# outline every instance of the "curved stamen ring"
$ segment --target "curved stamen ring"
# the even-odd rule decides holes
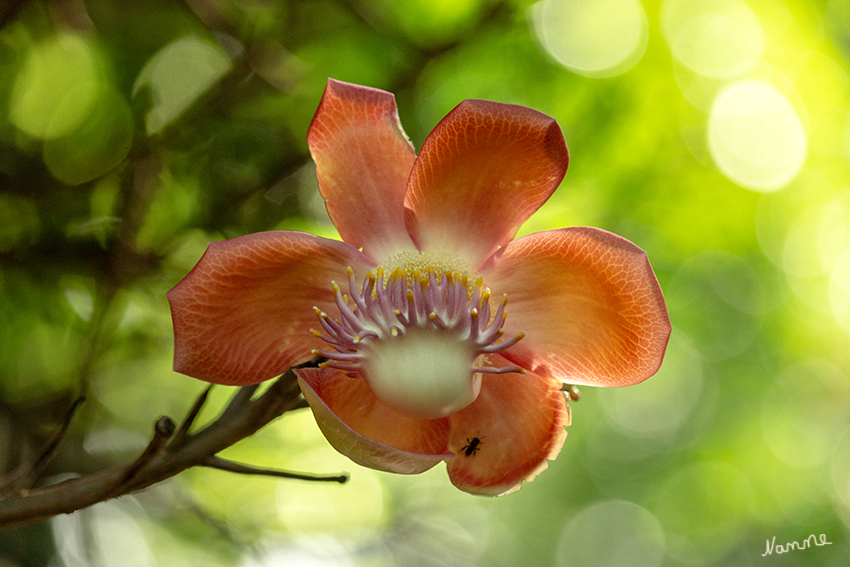
[[[483,288],[483,280],[479,277],[470,288],[468,277],[457,273],[446,272],[438,278],[434,269],[430,267],[425,277],[417,270],[409,281],[406,272],[399,267],[385,281],[382,268],[368,274],[358,291],[353,270],[348,268],[350,296],[344,295],[336,282],[331,282],[340,319],[333,319],[315,306],[314,310],[325,333],[311,328],[312,333],[333,347],[336,351],[314,350],[313,354],[323,356],[329,360],[322,365],[351,372],[356,370],[364,355],[360,344],[367,338],[380,339],[403,336],[415,329],[432,329],[451,333],[456,340],[468,343],[476,356],[501,352],[512,346],[525,336],[522,332],[508,340],[497,342],[504,333],[503,329],[507,316],[505,309],[508,301],[506,293],[491,318],[490,313],[490,291]],[[494,367],[471,366],[471,373],[499,373],[526,372],[517,366]]]
[[[328,358],[322,366],[340,369],[350,376],[364,378],[378,398],[404,414],[427,419],[445,417],[472,403],[480,393],[482,373],[526,373],[517,366],[494,367],[476,365],[477,361],[486,360],[486,355],[505,351],[524,337],[523,333],[502,341],[506,316],[507,295],[503,297],[491,317],[490,292],[479,277],[471,286],[467,276],[448,271],[438,276],[434,268],[429,268],[426,274],[414,270],[412,277],[399,267],[385,280],[382,268],[368,274],[359,290],[352,271],[349,267],[349,295],[344,295],[336,282],[332,285],[339,318],[335,319],[314,307],[322,330],[310,330],[334,350],[314,350],[313,353]]]

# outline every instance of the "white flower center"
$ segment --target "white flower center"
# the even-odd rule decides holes
[[[312,351],[329,359],[322,365],[340,369],[366,380],[379,399],[401,412],[414,417],[429,419],[447,416],[464,408],[476,399],[480,390],[481,373],[525,372],[514,366],[496,368],[477,366],[476,361],[484,355],[505,350],[524,337],[522,332],[511,339],[499,342],[506,317],[507,295],[503,297],[491,320],[490,293],[480,278],[471,286],[467,277],[456,272],[446,271],[438,275],[432,266],[425,275],[416,270],[410,279],[403,268],[396,269],[384,283],[383,269],[368,274],[359,291],[352,270],[348,270],[350,296],[344,296],[335,281],[332,286],[341,318],[333,319],[314,307],[324,332],[311,331],[333,347],[334,351]]]
[[[368,383],[379,399],[408,415],[424,418],[442,417],[456,412],[473,402],[479,394],[481,382],[481,373],[470,373],[475,355],[469,344],[448,333],[435,329],[424,328],[411,330],[390,340],[363,340],[365,354],[361,367]]]

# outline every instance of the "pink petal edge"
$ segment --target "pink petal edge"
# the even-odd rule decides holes
[[[482,269],[484,279],[496,298],[506,293],[509,299],[505,337],[524,331],[525,338],[502,354],[521,367],[571,383],[598,386],[625,386],[641,382],[655,373],[661,365],[671,331],[671,327],[662,293],[645,252],[624,238],[600,229],[585,227],[575,227],[531,234],[512,242],[495,254]]]
[[[461,103],[440,122],[426,139],[411,172],[404,204],[408,230],[420,250],[444,252],[462,257],[473,271],[499,247],[510,241],[518,229],[553,193],[566,173],[569,157],[563,135],[555,120],[535,110],[515,105],[468,99]]]
[[[330,280],[347,281],[346,269],[351,266],[361,279],[373,266],[367,257],[347,244],[295,231],[273,231],[252,234],[211,244],[193,270],[167,294],[171,309],[175,333],[174,371],[218,384],[239,385],[253,384],[279,375],[293,365],[309,359],[311,349],[321,347],[325,344],[309,332],[311,327],[320,327],[312,306],[329,311],[335,308]]]
[[[453,455],[444,450],[449,427],[445,420],[424,420],[407,417],[394,411],[378,400],[363,379],[349,377],[335,369],[304,368],[296,370],[302,391],[322,432],[333,447],[338,451],[360,465],[377,470],[402,474],[420,474]]]
[[[343,239],[379,263],[397,252],[416,250],[405,229],[403,204],[407,180],[415,158],[414,149],[403,130],[398,115],[394,95],[381,90],[329,79],[322,99],[308,131],[307,139],[316,167],[320,191],[326,202],[328,213]]]
[[[563,446],[571,420],[570,408],[564,393],[560,391],[561,381],[528,373],[524,374],[485,375],[481,393],[474,403],[449,418],[452,430],[449,447],[456,455],[446,463],[451,481],[457,488],[476,495],[497,496],[520,490],[523,481],[529,482],[548,467],[548,461],[556,458]],[[499,367],[511,364],[500,355],[490,355],[489,364]],[[479,438],[478,451],[469,452],[469,440]]]

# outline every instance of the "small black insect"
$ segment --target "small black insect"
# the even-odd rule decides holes
[[[460,449],[464,451],[466,457],[473,456],[480,450],[480,446],[483,442],[477,436],[471,439],[467,438],[467,444]]]

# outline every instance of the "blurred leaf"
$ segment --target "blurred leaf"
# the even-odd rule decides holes
[[[0,193],[0,252],[7,251],[17,247],[25,247],[37,240],[40,229],[40,222],[37,210],[33,202],[26,198]]]
[[[113,89],[105,88],[99,92],[92,110],[80,126],[68,135],[47,141],[44,147],[44,161],[50,171],[57,179],[69,185],[77,185],[100,177],[124,160],[130,150],[133,137],[133,118],[129,106],[121,95]]]
[[[88,117],[98,98],[100,85],[97,55],[89,42],[77,35],[61,34],[32,47],[24,64],[16,76],[11,97],[10,119],[16,126],[30,135],[39,138],[51,139],[73,132]]]
[[[176,41],[163,48],[144,66],[133,87],[134,96],[143,89],[148,89],[152,100],[152,107],[146,115],[145,120],[148,134],[155,134],[175,120],[201,96],[215,85],[231,68],[231,61],[219,46],[198,37],[190,36]]]

